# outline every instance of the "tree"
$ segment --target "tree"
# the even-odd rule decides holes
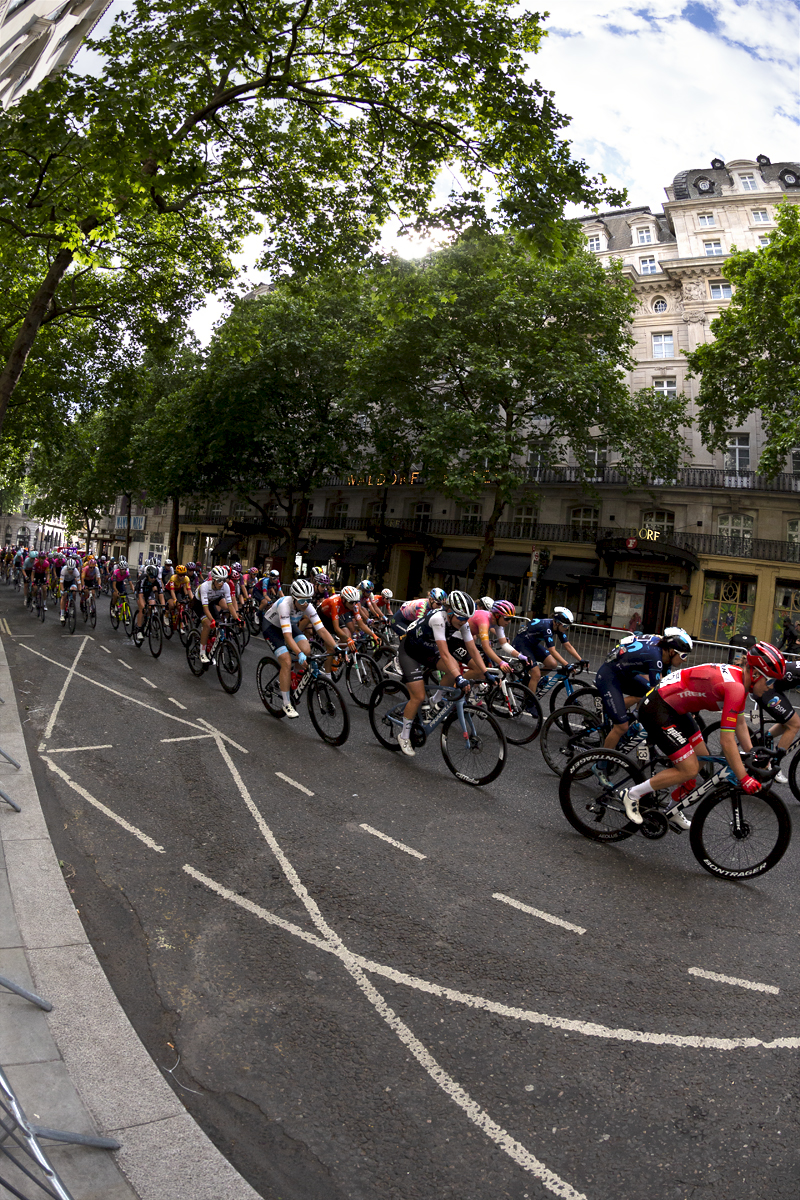
[[[262,265],[298,269],[344,259],[360,259],[391,216],[418,227],[525,226],[537,244],[557,250],[567,235],[561,212],[567,200],[586,206],[618,203],[622,197],[587,177],[585,164],[572,158],[551,93],[525,77],[542,35],[538,15],[521,13],[511,0],[422,0],[366,6],[356,0],[240,0],[231,8],[202,0],[138,0],[118,16],[108,37],[92,46],[103,62],[98,75],[52,77],[0,116],[0,351],[0,426],[41,329],[58,324],[120,327],[112,312],[123,313],[137,335],[188,310],[203,293],[231,282],[230,254],[266,223],[268,240]],[[443,205],[436,200],[436,179],[446,163],[464,183]]]
[[[698,419],[703,441],[712,449],[726,449],[730,430],[738,428],[751,413],[760,411],[766,437],[759,468],[770,476],[780,472],[790,451],[800,443],[800,206],[787,201],[776,208],[776,228],[767,246],[757,251],[734,252],[723,265],[723,273],[735,287],[730,304],[710,325],[715,340],[688,354],[690,376],[699,376]]]
[[[539,466],[555,465],[567,444],[587,467],[598,441],[610,444],[622,454],[621,468],[633,482],[653,474],[673,474],[682,450],[682,439],[654,437],[654,430],[680,424],[684,399],[668,400],[647,390],[632,398],[623,373],[631,367],[629,325],[635,300],[616,263],[604,269],[591,254],[580,252],[561,262],[545,259],[511,236],[469,235],[418,264],[396,264],[379,297],[381,328],[360,361],[359,374],[363,394],[370,399],[379,467],[386,470],[401,446],[413,456],[426,482],[461,500],[482,496],[488,484],[493,496],[471,590],[480,595],[504,505],[535,487],[529,480],[528,462],[533,454]]]

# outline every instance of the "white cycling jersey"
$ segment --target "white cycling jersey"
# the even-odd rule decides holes
[[[231,594],[229,585],[227,581],[223,582],[221,587],[215,587],[212,581],[206,580],[199,585],[195,592],[195,598],[199,600],[205,606],[222,599],[229,603],[231,599]]]
[[[80,572],[78,568],[72,568],[66,565],[62,569],[60,575],[60,582],[62,586],[66,583],[69,585],[80,582]]]
[[[313,605],[309,604],[303,609],[296,609],[292,596],[286,596],[278,599],[266,610],[265,617],[268,622],[277,628],[280,628],[284,635],[291,634],[292,622],[296,623],[304,616],[309,618],[315,630],[325,629]]]

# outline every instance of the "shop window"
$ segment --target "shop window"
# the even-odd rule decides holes
[[[800,636],[800,582],[797,583],[777,583],[775,590],[772,641],[776,643],[781,640],[784,630],[784,621],[787,617],[795,626]]]
[[[675,516],[674,512],[665,510],[651,510],[643,513],[642,522],[644,527],[655,530],[663,534],[670,534],[674,532],[675,524]]]
[[[709,641],[727,643],[734,634],[749,634],[751,630],[756,594],[756,583],[730,579],[707,578],[705,582],[701,635],[701,639]]]

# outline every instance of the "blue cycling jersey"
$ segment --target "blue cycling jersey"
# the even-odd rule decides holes
[[[549,649],[555,645],[556,635],[562,644],[566,643],[569,637],[568,633],[562,630],[555,630],[553,618],[545,618],[532,621],[525,629],[520,632],[514,640],[514,645],[519,648],[518,643],[527,643],[531,646],[535,644],[544,645]]]
[[[617,647],[606,663],[619,681],[639,679],[650,687],[654,687],[660,682],[663,668],[661,648],[652,644],[649,638],[639,639],[627,639]]]

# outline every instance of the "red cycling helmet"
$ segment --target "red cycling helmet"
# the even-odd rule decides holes
[[[769,679],[782,679],[786,672],[786,664],[783,654],[775,647],[769,643],[759,641],[748,650],[746,656],[746,663],[751,673],[760,674]]]

